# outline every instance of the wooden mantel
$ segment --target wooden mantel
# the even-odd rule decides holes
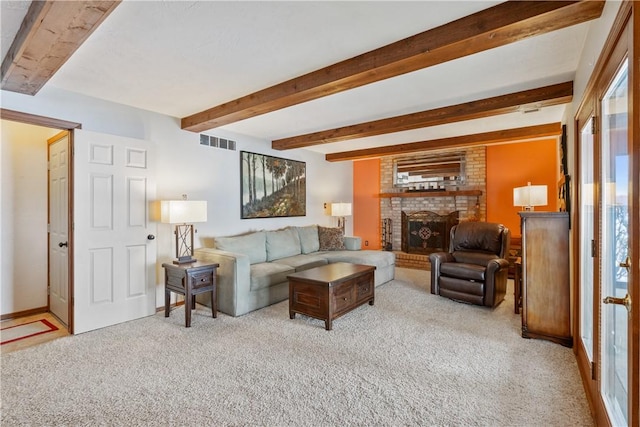
[[[392,193],[380,193],[379,196],[381,198],[402,198],[431,197],[447,197],[470,196],[482,196],[482,190],[453,190],[451,191],[412,191]]]

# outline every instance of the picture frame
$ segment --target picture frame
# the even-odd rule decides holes
[[[241,187],[241,219],[306,216],[306,163],[304,162],[256,153],[240,151]]]
[[[570,192],[570,175],[567,174],[562,176],[557,185],[558,187],[558,204],[560,212],[570,212],[571,208]]]

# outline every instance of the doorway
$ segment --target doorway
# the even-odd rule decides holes
[[[16,187],[13,197],[3,196],[3,200],[17,200],[21,205],[3,206],[3,211],[12,213],[18,222],[24,218],[28,221],[26,226],[7,227],[7,219],[3,219],[3,241],[11,241],[10,246],[4,248],[3,255],[12,258],[10,271],[3,281],[3,300],[8,301],[3,307],[3,319],[28,316],[49,311],[64,324],[69,333],[73,333],[73,315],[70,303],[73,293],[71,252],[52,254],[50,238],[63,231],[68,239],[56,243],[55,249],[66,249],[66,245],[56,246],[72,238],[69,225],[72,199],[69,192],[72,172],[70,151],[72,146],[72,131],[81,124],[7,110],[0,108],[1,117],[7,128],[13,128],[11,139],[17,142],[6,150],[16,150],[23,140],[33,140],[34,151],[26,152],[20,151],[14,154],[20,161],[28,164],[19,170],[10,171],[22,181],[11,184]],[[64,182],[63,189],[52,189],[49,184],[49,145],[61,138],[65,139],[64,154],[64,176],[56,175]],[[58,224],[53,226],[55,233],[50,233],[50,201],[56,200],[59,195],[65,198],[63,210],[57,212]],[[19,245],[26,246],[29,253],[25,255],[19,251]],[[66,190],[52,198],[51,193],[59,190]],[[51,288],[52,273],[57,278]],[[61,156],[61,151],[57,149],[55,156]]]

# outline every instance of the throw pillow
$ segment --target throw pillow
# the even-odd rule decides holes
[[[319,251],[326,251],[343,250],[345,249],[343,232],[341,228],[333,228],[318,226],[319,246]]]

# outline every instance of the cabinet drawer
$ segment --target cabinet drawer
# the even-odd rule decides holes
[[[345,283],[335,290],[332,297],[333,301],[334,312],[338,313],[342,311],[351,307],[355,301],[354,302],[353,285],[350,283]]]
[[[371,298],[373,295],[373,290],[374,284],[372,279],[370,275],[364,277],[357,280],[356,287],[356,298],[358,301]]]
[[[211,286],[213,282],[213,275],[211,271],[206,272],[198,273],[191,275],[191,281],[192,289],[196,289],[207,286]]]

